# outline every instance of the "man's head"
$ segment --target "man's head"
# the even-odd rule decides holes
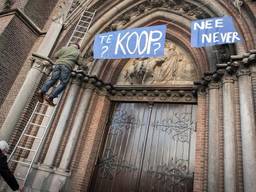
[[[2,152],[2,153],[6,154],[8,152],[9,148],[9,146],[7,142],[3,140],[1,140],[0,143],[0,149]]]
[[[80,45],[77,43],[71,43],[70,46],[77,47],[75,48],[80,49]]]

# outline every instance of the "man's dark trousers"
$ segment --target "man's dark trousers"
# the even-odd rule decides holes
[[[47,93],[48,90],[59,80],[60,80],[60,82],[58,86],[54,89],[52,91],[49,95],[49,98],[52,99],[56,98],[65,88],[69,81],[71,75],[71,71],[66,65],[60,64],[58,64],[54,66],[52,73],[51,78],[44,83],[41,89],[41,90],[43,94]]]

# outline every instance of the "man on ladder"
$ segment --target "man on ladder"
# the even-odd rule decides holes
[[[57,59],[55,63],[56,63],[53,67],[51,78],[46,81],[38,92],[38,99],[41,103],[45,99],[48,103],[49,105],[54,106],[55,106],[53,99],[57,97],[65,88],[69,81],[71,74],[72,71],[75,65],[78,64],[78,60],[80,53],[80,45],[77,43],[71,43],[68,47],[64,47],[57,51],[54,57]],[[58,80],[60,81],[59,85],[52,90],[50,94],[46,94],[49,89],[53,86],[55,85],[55,84]]]

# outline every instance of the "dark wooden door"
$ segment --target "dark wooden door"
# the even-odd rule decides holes
[[[193,187],[194,154],[195,150],[195,105],[175,104],[157,104],[151,105],[144,103],[118,103],[115,107],[110,125],[108,131],[105,145],[96,167],[90,191],[95,192],[175,192],[193,192]]]

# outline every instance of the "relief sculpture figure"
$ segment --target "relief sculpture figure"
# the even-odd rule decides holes
[[[190,57],[186,55],[186,51],[179,47],[174,43],[167,41],[165,45],[164,53],[164,57],[152,58],[147,58],[133,59],[128,62],[121,73],[121,76],[119,77],[118,84],[135,85],[161,85],[185,84],[192,83],[194,79],[196,79],[197,74],[194,66],[193,61]]]

